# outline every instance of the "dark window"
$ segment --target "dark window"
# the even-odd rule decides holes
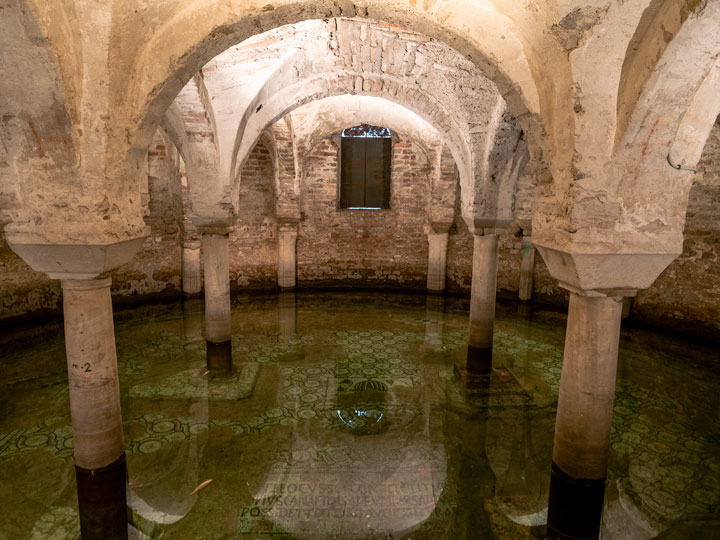
[[[343,130],[341,138],[341,168],[340,191],[340,207],[350,209],[389,209],[390,197],[391,160],[392,141],[390,129],[364,124]]]

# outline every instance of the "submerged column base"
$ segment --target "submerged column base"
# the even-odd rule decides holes
[[[233,366],[232,359],[232,348],[231,339],[221,343],[216,343],[209,341],[206,342],[206,348],[207,354],[206,358],[207,368],[213,375],[227,375],[231,374]]]
[[[589,479],[575,478],[563,472],[553,461],[551,471],[547,531],[547,538],[555,540],[593,540],[599,538],[606,479]]]
[[[128,540],[128,527],[126,497],[127,474],[126,457],[124,452],[121,457],[109,465],[100,469],[90,470],[76,466],[76,475],[81,534],[82,540]]]
[[[468,346],[467,353],[466,369],[469,374],[481,375],[490,373],[492,369],[492,348],[477,348],[472,346]]]

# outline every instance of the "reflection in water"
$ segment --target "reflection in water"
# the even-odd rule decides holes
[[[208,341],[206,344],[206,363],[208,371],[215,376],[226,376],[231,374],[233,370],[232,347],[231,342],[219,343],[213,343]]]
[[[74,539],[104,507],[111,516],[102,525],[117,527],[126,496],[131,538],[303,538],[531,539],[547,522],[554,421],[563,348],[564,314],[537,308],[529,316],[498,304],[492,370],[484,376],[464,371],[467,351],[467,303],[446,298],[402,295],[300,295],[281,300],[263,296],[235,306],[232,347],[233,369],[227,377],[210,375],[200,312],[186,305],[184,311],[161,306],[116,323],[128,476],[115,470],[108,497],[87,494],[87,478],[79,475],[75,492],[67,385],[61,335],[7,347],[0,368],[0,503],[16,511],[0,515],[0,537]],[[720,378],[697,363],[714,357],[715,351],[667,341],[659,348],[647,334],[636,331],[622,342],[602,528],[604,538],[644,540],[652,538],[693,539],[720,532],[716,518],[720,505],[720,452],[716,434]],[[557,489],[553,477],[553,494],[578,503],[570,484]],[[579,504],[571,517],[582,516],[588,507]],[[212,482],[194,495],[193,490],[211,478]]]
[[[296,307],[296,294],[294,290],[291,292],[282,292],[277,295],[278,300],[277,303],[278,325],[280,338],[291,339],[295,337],[296,331],[297,310]]]

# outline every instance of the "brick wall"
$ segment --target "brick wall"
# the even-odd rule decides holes
[[[245,164],[240,176],[240,203],[234,232],[230,236],[230,269],[231,289],[252,288],[256,289],[275,288],[277,284],[277,226],[275,202],[274,171],[269,149],[264,142],[260,142],[255,147]]]
[[[394,142],[392,156],[391,199],[389,210],[337,210],[338,150],[331,140],[324,139],[307,153],[302,161],[300,205],[303,218],[300,224],[298,240],[298,279],[301,284],[362,286],[395,287],[423,289],[426,281],[428,247],[425,227],[429,189],[430,166],[425,156],[413,142],[402,140]]]

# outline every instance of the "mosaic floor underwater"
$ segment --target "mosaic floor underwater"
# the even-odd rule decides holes
[[[201,312],[196,307],[156,306],[121,315],[115,325],[128,465],[128,516],[134,538],[221,539],[232,538],[527,539],[546,516],[554,417],[562,360],[565,315],[557,311],[506,304],[498,304],[494,348],[494,371],[488,382],[479,385],[457,376],[454,365],[464,360],[467,340],[467,301],[418,295],[326,294],[235,298],[233,309],[233,373],[222,378],[207,374]],[[720,380],[716,350],[632,327],[623,331],[604,514],[604,539],[654,539],[720,539]],[[0,502],[0,539],[77,539],[79,530],[63,338],[56,326],[4,340],[0,376]],[[194,495],[192,489],[210,478],[212,482]]]

